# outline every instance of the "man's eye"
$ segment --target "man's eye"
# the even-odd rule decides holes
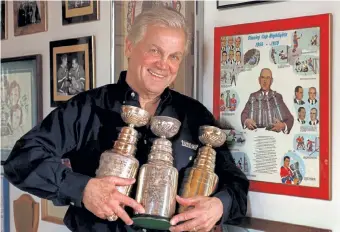
[[[179,60],[179,57],[175,55],[172,55],[171,58],[175,60]]]
[[[158,54],[158,50],[153,48],[151,50],[152,53],[157,54]]]

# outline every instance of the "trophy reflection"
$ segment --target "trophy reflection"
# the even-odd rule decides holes
[[[216,156],[216,151],[212,148],[220,147],[225,143],[226,139],[226,134],[220,129],[216,127],[212,126],[201,126],[199,129],[199,139],[204,145],[203,147],[199,148],[197,156],[194,162],[193,167],[187,170],[185,174],[183,184],[180,190],[180,196],[184,198],[188,198],[196,196],[209,196],[215,192],[218,182],[218,176],[214,173]],[[188,207],[180,205],[178,212],[181,213],[189,209]]]
[[[113,148],[102,153],[101,156],[98,169],[96,171],[96,177],[109,176],[115,176],[125,178],[135,178],[139,167],[139,161],[134,157],[137,149],[136,145],[138,138],[138,131],[133,127],[139,127],[147,125],[150,120],[150,114],[146,111],[140,108],[132,106],[122,106],[121,116],[124,122],[128,124],[128,126],[123,127],[120,132],[117,139],[114,143]],[[131,190],[131,186],[116,186],[117,190],[125,195],[129,195]],[[115,216],[113,220],[117,220],[117,216]]]
[[[137,211],[132,219],[135,225],[148,229],[168,230],[170,226],[170,218],[174,215],[176,207],[176,199],[178,180],[178,171],[173,165],[172,144],[168,139],[172,137],[178,133],[181,123],[176,119],[164,116],[156,116],[151,119],[151,130],[158,138],[154,141],[148,157],[148,162],[141,167],[139,173],[136,195],[136,201],[142,205],[145,210],[145,214],[138,214]]]

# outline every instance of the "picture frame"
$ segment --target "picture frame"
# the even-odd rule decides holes
[[[219,27],[215,27],[214,55],[213,114],[219,121],[227,134],[227,141],[236,164],[250,180],[250,191],[327,200],[331,200],[331,75],[331,54],[332,14],[321,14],[308,16]]]
[[[276,221],[268,220],[257,218],[249,217],[245,217],[240,224],[241,225],[230,225],[224,224],[225,231],[232,232],[268,232],[266,231],[285,232],[289,231],[310,232],[332,232],[332,230],[312,227],[308,226],[299,225]]]
[[[46,221],[51,222],[57,224],[63,225],[64,224],[63,220],[66,213],[68,209],[68,206],[55,206],[52,201],[45,199],[41,199],[41,217],[43,221]],[[71,163],[69,158],[62,158],[61,161],[62,164],[71,169],[72,169]]]
[[[44,1],[13,1],[13,15],[14,35],[17,36],[27,35],[37,33],[44,32],[48,30],[48,15],[47,10],[48,4],[46,0]]]
[[[82,1],[67,0],[63,0],[62,3],[62,25],[67,25],[79,23],[83,23],[93,21],[99,20],[100,18],[100,3],[98,0]]]
[[[49,47],[50,49],[50,96],[51,100],[50,103],[51,107],[55,107],[70,99],[70,98],[79,93],[94,88],[96,85],[96,61],[95,36],[84,36],[84,37],[65,39],[64,40],[50,41]]]
[[[1,58],[1,92],[3,93],[1,96],[2,115],[1,136],[1,164],[6,160],[16,141],[23,135],[36,125],[43,118],[42,109],[42,55],[38,54],[24,56],[5,58]]]
[[[251,6],[255,5],[256,4],[260,4],[270,2],[272,1],[257,1],[253,0],[237,1],[232,1],[226,0],[224,1],[218,0],[216,1],[217,9],[229,9],[238,7]]]
[[[195,41],[195,34],[197,33],[196,29],[200,26],[196,19],[197,18],[196,13],[197,5],[201,5],[201,3],[193,1],[130,1],[132,0],[124,1],[115,1],[111,0],[111,83],[117,82],[121,71],[126,70],[127,68],[127,60],[124,53],[125,45],[125,39],[132,25],[134,18],[144,10],[161,4],[172,7],[179,10],[183,14],[192,30],[192,44],[186,57],[182,62],[175,81],[170,86],[170,88],[175,90],[190,97],[197,98],[198,95],[196,91],[196,77],[198,74],[194,63],[198,63],[198,56],[195,56],[195,48],[197,51],[198,41]]]
[[[8,39],[8,5],[7,1],[1,1],[1,40],[5,40]]]
[[[1,221],[1,231],[6,232],[10,232],[10,202],[9,193],[10,195],[9,187],[9,183],[7,179],[4,176],[2,170],[1,175],[1,188],[2,192],[1,197],[1,210],[2,214]]]
[[[41,199],[41,220],[46,221],[57,224],[61,225],[65,225],[64,224],[63,220],[67,210],[68,210],[68,206],[55,206],[52,201],[45,199]]]

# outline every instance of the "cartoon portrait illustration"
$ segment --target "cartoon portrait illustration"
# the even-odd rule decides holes
[[[250,130],[254,130],[258,128],[264,128],[269,131],[282,132],[288,135],[294,123],[294,119],[288,108],[283,100],[282,95],[271,89],[271,86],[273,82],[273,77],[271,69],[267,68],[263,68],[259,74],[258,81],[260,85],[260,89],[255,92],[251,93],[247,102],[241,114],[241,122],[243,127]]]
[[[1,145],[2,149],[11,149],[16,141],[31,127],[32,122],[31,117],[30,96],[30,88],[26,88],[31,85],[30,82],[30,78],[19,78],[21,77],[25,77],[25,73],[23,74],[10,74],[6,71],[2,69],[1,78],[1,139],[2,143]],[[26,74],[30,76],[30,73]]]

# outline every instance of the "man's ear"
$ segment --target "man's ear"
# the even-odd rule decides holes
[[[132,52],[133,46],[133,42],[131,41],[126,37],[125,42],[125,55],[128,59],[130,57]]]

